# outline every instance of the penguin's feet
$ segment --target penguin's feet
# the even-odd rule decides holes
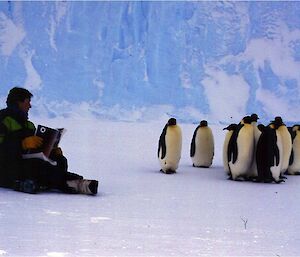
[[[249,179],[247,180],[254,182],[261,182],[261,178],[260,178],[257,176],[252,176],[247,178]]]
[[[271,177],[263,177],[259,178],[262,180],[259,182],[267,183],[271,183],[275,181],[276,181],[273,177],[269,176]]]
[[[232,179],[235,181],[240,182],[244,182],[245,181],[245,177],[241,176],[239,176]]]
[[[288,170],[283,174],[286,175],[300,175],[300,171],[298,171],[292,172]]]
[[[252,177],[252,182],[258,183],[262,182],[262,178],[261,178],[257,176],[258,177]]]
[[[193,164],[193,167],[200,168],[209,168],[209,166],[199,165],[197,165]]]
[[[177,172],[175,171],[170,169],[166,170],[161,170],[163,169],[159,170],[163,173],[168,174],[173,174]]]
[[[254,177],[249,177],[247,175],[244,179],[246,180],[244,181],[253,181]]]
[[[285,182],[285,180],[281,179],[278,180],[274,182],[278,184]]]
[[[279,178],[282,179],[286,179],[288,178],[282,175],[280,175]]]

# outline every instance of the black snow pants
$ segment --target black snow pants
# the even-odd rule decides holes
[[[64,156],[59,156],[53,161],[57,161],[57,165],[53,165],[47,161],[40,159],[35,158],[29,159],[23,159],[23,169],[20,175],[20,180],[30,179],[34,181],[42,188],[52,189],[56,189],[60,190],[64,192],[68,192],[68,187],[66,182],[69,180],[82,179],[84,178],[78,174],[72,173],[67,171],[68,167],[67,160]]]

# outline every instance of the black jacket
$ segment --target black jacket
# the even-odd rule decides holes
[[[13,108],[13,107],[0,110],[0,186],[8,187],[12,187],[15,180],[21,176],[22,168],[22,154],[25,152],[22,148],[22,140],[26,137],[34,135],[35,127],[33,123],[28,120],[27,115],[21,112],[17,108]]]

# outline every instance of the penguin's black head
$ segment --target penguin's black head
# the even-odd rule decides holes
[[[269,126],[272,130],[273,129],[277,130],[282,124],[278,122],[275,121],[275,120],[273,121],[269,124]]]
[[[300,131],[300,125],[296,124],[294,126],[293,124],[292,131],[298,131],[296,130]]]
[[[171,118],[168,120],[168,124],[169,126],[176,125],[176,119],[175,118]]]
[[[235,130],[238,126],[239,125],[232,123],[234,124],[231,124],[228,126],[222,129],[225,130],[229,130],[230,131]]]
[[[275,117],[274,121],[270,122],[272,123],[276,126],[274,127],[278,127],[277,128],[283,125],[284,125],[282,118],[280,116],[276,116],[278,117]]]
[[[200,127],[207,127],[208,125],[207,121],[206,120],[202,120],[200,123]]]
[[[280,116],[276,116],[274,120],[275,122],[279,124],[279,123],[283,123],[283,121],[281,117]]]
[[[262,133],[266,128],[263,124],[259,124],[257,127]]]
[[[258,115],[254,113],[254,114],[251,115],[251,120],[257,122],[258,118],[259,119]]]
[[[246,124],[251,124],[252,121],[251,116],[245,116],[243,119],[243,123]]]

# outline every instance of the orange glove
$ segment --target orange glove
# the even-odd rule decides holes
[[[60,156],[63,155],[62,149],[59,147],[55,148],[54,148],[51,153],[52,154],[56,156]]]
[[[22,148],[25,150],[31,149],[35,149],[41,146],[43,141],[44,140],[40,137],[36,136],[31,136],[24,138],[22,141]]]

